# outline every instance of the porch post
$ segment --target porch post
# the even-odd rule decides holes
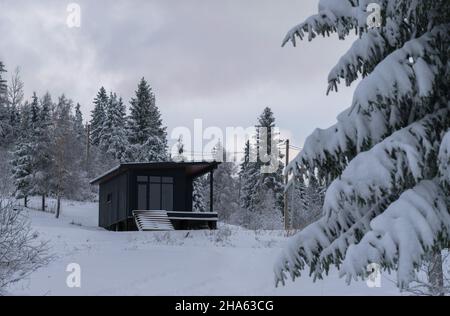
[[[214,179],[213,181],[213,171],[211,171],[210,174],[210,212],[212,213],[214,212],[213,199],[214,195],[213,186]]]

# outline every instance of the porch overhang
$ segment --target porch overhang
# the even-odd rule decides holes
[[[107,181],[129,170],[170,170],[179,169],[183,170],[186,175],[191,178],[197,178],[215,170],[221,162],[212,162],[162,162],[140,163],[123,163],[117,166],[96,178],[89,183],[92,185],[97,185]]]

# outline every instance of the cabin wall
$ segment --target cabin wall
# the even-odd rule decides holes
[[[99,190],[99,226],[105,228],[109,228],[113,225],[126,220],[129,208],[128,191],[128,173],[125,173],[115,178],[114,178],[107,182],[101,184]]]

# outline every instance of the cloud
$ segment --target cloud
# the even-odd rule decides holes
[[[224,128],[228,126],[252,126],[265,106],[271,106],[282,130],[293,137],[297,145],[301,146],[306,136],[317,126],[325,127],[333,123],[337,114],[350,104],[352,89],[345,89],[343,93],[325,98],[326,81],[329,70],[351,43],[333,39],[319,39],[311,43],[302,43],[298,48],[280,47],[281,41],[288,29],[316,11],[318,1],[286,0],[282,1],[264,0],[194,0],[77,1],[82,9],[81,29],[66,27],[67,3],[55,0],[41,1],[19,0],[15,1],[2,1],[0,28],[4,30],[0,44],[0,59],[11,69],[20,64],[28,97],[34,90],[41,94],[48,90],[55,96],[63,93],[81,104],[85,116],[89,115],[94,97],[100,86],[115,91],[129,101],[141,76],[145,76],[153,87],[165,122],[170,130],[178,126],[192,126],[194,118],[202,118],[205,124]]]

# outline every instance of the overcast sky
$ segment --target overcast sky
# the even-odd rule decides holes
[[[341,87],[339,93],[325,97],[328,72],[350,45],[350,41],[338,41],[335,37],[308,42],[301,42],[297,48],[280,46],[283,37],[290,28],[317,11],[318,0],[180,0],[76,1],[81,7],[81,28],[69,28],[66,23],[68,1],[54,0],[0,0],[0,27],[2,34],[0,41],[0,58],[10,71],[20,65],[28,99],[34,90],[42,95],[47,89],[55,97],[63,92],[76,102],[80,102],[85,116],[90,114],[93,99],[100,86],[118,93],[128,102],[142,76],[146,78],[155,91],[157,102],[169,131],[178,126],[192,127],[194,119],[202,118],[204,126],[252,126],[265,106],[272,107],[283,134],[290,137],[295,145],[301,146],[308,135],[317,127],[324,128],[334,123],[336,115],[350,105],[353,88]]]

